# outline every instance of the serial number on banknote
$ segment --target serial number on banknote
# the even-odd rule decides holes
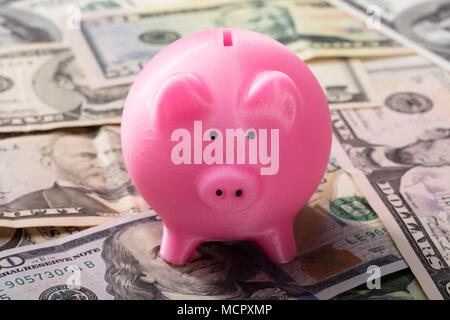
[[[40,272],[23,276],[24,277],[18,277],[12,280],[5,281],[3,285],[8,289],[12,289],[18,286],[22,286],[24,285],[47,280],[48,279],[53,279],[58,277],[62,277],[70,275],[77,271],[81,272],[87,269],[88,270],[94,268],[95,264],[91,261],[87,260],[82,263],[83,267],[76,265],[69,265],[62,268],[59,268],[49,271]],[[0,274],[0,276],[10,275],[10,272],[5,272],[4,274]],[[0,292],[3,291],[1,288]]]

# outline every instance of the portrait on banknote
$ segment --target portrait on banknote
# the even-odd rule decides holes
[[[121,156],[120,137],[117,129],[103,128],[80,134],[68,132],[54,134],[43,137],[36,147],[40,155],[33,154],[33,157],[39,157],[39,165],[35,164],[34,170],[42,171],[41,176],[47,178],[32,184],[33,188],[23,186],[22,194],[8,202],[0,204],[0,211],[16,213],[16,216],[20,216],[20,212],[29,211],[46,215],[46,209],[59,210],[61,214],[84,214],[95,215],[104,213],[116,214],[120,211],[140,210],[146,206],[136,207],[135,200],[139,198],[136,191],[129,178]],[[21,145],[19,141],[16,145],[18,149],[30,147],[30,146]],[[4,177],[3,185],[8,187],[8,177]],[[16,182],[22,179],[16,176]],[[39,188],[40,184],[47,186]],[[140,199],[138,203],[144,203]]]
[[[445,0],[436,0],[416,4],[401,12],[397,17],[395,21],[395,26],[398,31],[423,46],[450,59],[450,3]]]
[[[87,80],[72,52],[66,45],[58,43],[47,43],[1,49],[0,56],[0,103],[2,107],[0,111],[0,132],[43,130],[65,127],[98,125],[119,123],[125,99],[129,89],[129,84],[94,90],[87,84]]]
[[[157,299],[201,299],[205,297],[219,299],[295,299],[309,294],[303,287],[293,284],[282,284],[271,281],[251,281],[254,276],[261,272],[252,259],[244,252],[233,246],[217,242],[208,242],[200,245],[192,255],[186,265],[180,266],[170,265],[161,258],[159,254],[162,232],[162,223],[156,216],[149,219],[139,220],[125,226],[109,236],[103,243],[102,257],[106,265],[105,279],[108,284],[107,292],[119,300],[128,299],[148,300]],[[140,246],[144,242],[147,246]]]
[[[354,164],[357,164],[359,169],[363,170],[367,174],[380,169],[384,170],[388,168],[398,171],[398,169],[405,172],[412,168],[419,167],[439,167],[450,166],[450,156],[447,151],[450,146],[450,128],[442,128],[436,127],[436,128],[425,130],[417,135],[415,141],[399,146],[384,146],[360,141],[354,145],[350,143],[344,146],[348,151],[349,156]]]
[[[241,28],[255,31],[269,36],[283,43],[287,43],[294,40],[298,39],[294,23],[288,9],[268,1],[254,1],[252,2],[246,2],[239,4],[235,4],[223,7],[219,13],[216,23],[218,27],[226,27]]]
[[[129,85],[117,86],[98,90],[91,89],[87,83],[86,78],[78,66],[77,62],[70,51],[63,51],[44,62],[35,73],[32,84],[37,96],[47,105],[61,112],[70,112],[82,106],[82,112],[85,117],[94,116],[104,113],[105,115],[112,114],[120,115],[122,111],[122,105],[129,89]],[[111,108],[112,105],[117,105],[116,108]]]
[[[23,228],[13,229],[15,228],[8,228],[0,227],[0,251],[1,251],[18,247],[25,244],[32,244],[32,242],[27,243],[26,239],[29,237],[27,234],[26,230]]]
[[[352,42],[345,38],[331,35],[327,36],[304,32],[301,27],[301,21],[295,21],[289,9],[275,2],[262,0],[257,1],[251,1],[225,6],[219,11],[216,21],[217,27],[229,27],[246,29],[258,32],[269,36],[284,44],[288,44],[295,41],[304,40],[320,43],[331,44],[337,42],[347,43],[349,47]],[[317,5],[333,8],[325,2],[317,2]],[[302,5],[307,7],[308,3],[296,4],[301,8]]]
[[[414,208],[416,214],[429,234],[432,234],[435,239],[435,244],[439,249],[445,261],[450,262],[450,165],[439,167],[415,167],[407,172],[401,179],[400,186],[400,192],[405,198],[407,203]]]
[[[57,26],[52,22],[41,16],[35,14],[29,11],[24,11],[19,9],[7,8],[1,8],[0,13],[0,47],[4,47],[37,42],[54,42],[62,40],[62,35]]]
[[[402,138],[410,142],[398,144],[391,142],[380,143],[380,139],[374,136],[371,141],[359,138],[351,126],[347,127],[351,120],[351,115],[338,120],[340,111],[332,114],[334,119],[334,132],[342,148],[340,152],[345,152],[350,162],[346,166],[350,164],[367,178],[368,185],[379,198],[400,227],[410,245],[417,245],[417,254],[426,259],[429,271],[441,292],[445,293],[448,274],[446,269],[450,259],[450,158],[447,151],[450,145],[450,127],[444,127],[427,125],[413,133],[410,129],[408,135]],[[396,135],[401,135],[401,128],[396,131]]]
[[[449,29],[450,21],[450,3],[446,0],[423,0],[407,1],[385,0],[381,1],[363,0],[329,0],[329,2],[347,11],[364,22],[373,19],[379,23],[376,28],[408,47],[427,57],[446,70],[450,71],[450,33]]]
[[[374,145],[358,146],[363,144],[360,140],[357,144],[343,144],[351,161],[373,181],[383,181],[387,178],[395,184],[395,188],[404,196],[407,203],[414,208],[417,216],[436,238],[444,250],[442,252],[446,260],[450,262],[450,218],[448,201],[450,193],[450,156],[447,151],[450,146],[450,128],[444,128],[436,127],[419,133],[414,141],[404,145],[395,147]]]

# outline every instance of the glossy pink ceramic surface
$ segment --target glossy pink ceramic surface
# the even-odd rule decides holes
[[[123,155],[129,173],[138,191],[163,220],[164,230],[160,253],[165,260],[174,264],[184,264],[194,250],[201,242],[213,240],[251,240],[257,242],[274,263],[286,263],[296,256],[296,247],[293,232],[293,218],[306,203],[318,186],[326,169],[331,147],[331,123],[327,101],[319,84],[307,66],[293,53],[279,42],[258,33],[237,29],[213,29],[190,35],[171,44],[154,57],[140,73],[131,88],[124,107],[121,132]],[[250,137],[245,135],[245,163],[227,163],[226,156],[233,152],[235,160],[242,152],[235,140],[233,151],[223,148],[223,164],[213,163],[198,152],[200,147],[205,155],[209,144],[225,141],[226,129],[240,129],[253,131],[258,142],[263,141],[260,134],[267,130],[267,148],[269,152],[278,144],[278,163],[271,168],[259,154],[256,163],[250,161]],[[188,130],[191,136],[191,163],[174,163],[173,154],[175,146],[182,140],[173,139],[177,129]],[[273,129],[278,130],[278,141],[271,140]],[[201,132],[194,128],[194,121],[201,122]],[[215,141],[210,138],[212,130],[215,135]],[[198,141],[199,133],[203,140]]]

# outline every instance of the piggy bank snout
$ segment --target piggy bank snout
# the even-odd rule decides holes
[[[198,191],[200,199],[208,206],[213,209],[224,212],[238,212],[248,208],[259,198],[260,190],[259,175],[242,170],[238,170],[231,168],[217,168],[204,174],[198,183]]]

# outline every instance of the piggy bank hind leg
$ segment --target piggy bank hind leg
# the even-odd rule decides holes
[[[164,226],[163,230],[163,234],[160,251],[161,256],[165,261],[175,265],[184,265],[188,260],[191,255],[196,248],[202,241],[198,238],[186,233],[180,232],[175,231],[168,229]]]
[[[294,236],[292,223],[284,224],[274,228],[264,234],[259,236],[254,239],[269,258],[269,259],[276,264],[280,264],[285,263],[292,261],[295,257],[297,253],[296,243]]]

